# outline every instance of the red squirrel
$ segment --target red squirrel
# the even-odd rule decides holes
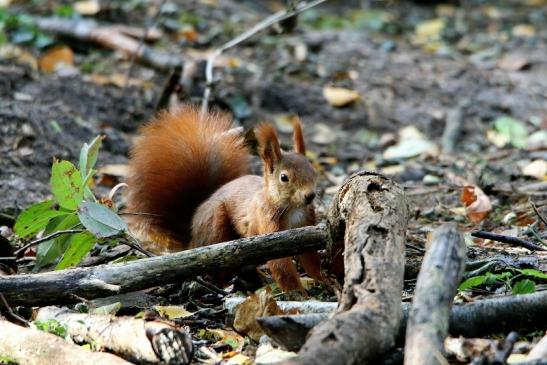
[[[295,118],[293,125],[294,151],[282,151],[276,131],[270,123],[262,123],[255,129],[259,155],[263,163],[263,176],[250,175],[250,154],[241,137],[230,130],[232,119],[225,114],[210,112],[202,116],[196,107],[187,105],[170,112],[162,112],[141,129],[141,133],[132,149],[129,165],[130,169],[126,199],[128,211],[143,214],[130,216],[128,220],[133,233],[155,251],[178,251],[251,236],[316,224],[314,202],[316,183],[316,171],[305,156],[305,146],[300,119]],[[297,290],[305,294],[297,269],[291,257],[267,261],[273,278],[285,292]],[[322,281],[319,256],[316,252],[297,256],[300,264],[311,277]]]

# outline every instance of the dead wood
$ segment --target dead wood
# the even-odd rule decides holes
[[[36,274],[14,275],[0,278],[0,290],[10,305],[35,306],[79,302],[80,298],[91,299],[140,290],[151,287],[193,278],[199,275],[263,263],[272,259],[310,252],[325,248],[330,241],[330,234],[324,225],[320,225],[284,231],[266,235],[251,237],[184,251],[174,254],[143,259],[124,264],[103,265]]]
[[[344,286],[337,312],[334,317],[320,324],[312,330],[306,343],[299,353],[299,358],[293,363],[316,364],[319,357],[323,364],[342,364],[363,363],[389,350],[394,344],[402,316],[401,302],[400,298],[403,287],[405,235],[408,218],[408,205],[402,188],[384,176],[371,172],[360,172],[351,176],[343,185],[335,197],[329,213],[332,234],[335,239],[344,234],[345,246],[344,258],[345,274]]]
[[[547,333],[532,349],[528,355],[527,359],[528,361],[532,360],[547,359]]]
[[[530,294],[486,299],[467,304],[454,305],[451,311],[449,323],[449,333],[453,336],[478,337],[498,333],[508,332],[515,328],[530,332],[531,331],[544,329],[546,323],[543,315],[547,310],[547,291]],[[284,346],[300,347],[304,344],[304,340],[312,328],[329,318],[330,313],[324,312],[308,312],[301,315],[285,315],[260,318],[260,324],[276,341]],[[300,343],[285,343],[282,336],[278,336],[272,333],[279,330],[283,323],[295,323],[299,325],[291,327],[296,333],[291,334],[293,340],[301,339]],[[410,305],[402,302],[403,318],[396,343],[403,345],[405,339],[406,327]],[[299,308],[294,304],[284,304],[288,303],[300,303],[277,301],[279,308]],[[334,309],[330,302],[326,302],[317,308],[325,309],[329,306]],[[299,317],[303,317],[302,321]]]
[[[156,363],[163,362],[171,364],[188,364],[191,359],[193,350],[191,337],[185,332],[176,328],[174,324],[164,321],[148,321],[144,319],[138,319],[131,317],[118,317],[110,315],[97,315],[75,312],[65,308],[51,307],[44,307],[39,310],[36,319],[42,321],[55,320],[67,329],[67,333],[74,341],[90,343],[99,348],[105,348],[124,357],[147,363]],[[158,351],[157,344],[163,342],[160,348],[164,348],[168,351]]]
[[[288,351],[298,351],[303,345],[310,330],[321,322],[327,320],[329,315],[326,313],[313,313],[309,314],[261,317],[257,318],[257,322],[264,331],[264,333],[274,340],[278,344]]]
[[[444,340],[448,333],[449,319],[452,303],[465,268],[466,250],[465,241],[455,224],[446,224],[437,229],[433,234],[432,242],[424,258],[418,278],[407,325],[404,364],[408,365],[421,364],[426,365],[444,363]]]
[[[143,36],[143,32],[135,28],[116,25],[101,25],[94,21],[89,19],[69,19],[54,17],[50,18],[44,17],[34,17],[33,19],[36,26],[42,31],[64,37],[72,38],[80,41],[94,43],[104,47],[123,52],[129,57],[134,57],[142,62],[160,70],[168,70],[178,65],[182,64],[182,57],[159,51],[144,44],[142,46],[138,40],[127,34]],[[154,32],[144,32],[149,36],[154,34]]]
[[[112,354],[91,351],[74,344],[67,342],[63,339],[55,335],[38,330],[18,326],[0,318],[0,355],[7,357],[19,364],[36,365],[63,364],[94,365],[100,364],[109,365],[128,365],[130,363]]]

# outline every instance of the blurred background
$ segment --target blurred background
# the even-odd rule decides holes
[[[260,32],[216,57],[210,106],[230,112],[246,129],[263,120],[275,122],[286,143],[290,137],[290,117],[296,113],[303,119],[311,159],[321,173],[321,211],[347,175],[361,169],[377,169],[403,183],[413,201],[415,234],[422,235],[439,222],[452,219],[468,225],[460,196],[462,184],[478,184],[491,198],[495,211],[486,225],[496,225],[509,213],[531,216],[527,200],[532,195],[540,207],[545,203],[547,119],[547,1],[541,0],[503,1],[328,1],[311,8],[294,18]],[[210,0],[192,1],[20,1],[0,0],[0,225],[9,223],[22,208],[49,195],[50,168],[53,157],[76,161],[81,145],[100,133],[106,135],[98,165],[96,188],[106,190],[125,178],[127,154],[138,127],[161,108],[181,102],[201,102],[205,87],[205,62],[211,52],[274,13],[296,7],[298,2]]]

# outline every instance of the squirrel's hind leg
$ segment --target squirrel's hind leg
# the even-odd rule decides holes
[[[229,218],[229,215],[223,202],[215,201],[206,201],[196,212],[192,224],[192,239],[191,246],[192,248],[205,246],[212,244],[228,241],[239,238]]]

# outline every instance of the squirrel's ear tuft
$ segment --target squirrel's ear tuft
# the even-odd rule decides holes
[[[295,152],[304,155],[306,154],[306,149],[304,141],[302,129],[302,125],[300,120],[297,116],[293,116],[293,143]]]
[[[274,127],[269,123],[262,123],[256,128],[255,133],[258,143],[258,151],[261,158],[264,162],[266,168],[271,174],[274,169],[274,165],[281,160],[281,151],[278,138],[277,133]]]

